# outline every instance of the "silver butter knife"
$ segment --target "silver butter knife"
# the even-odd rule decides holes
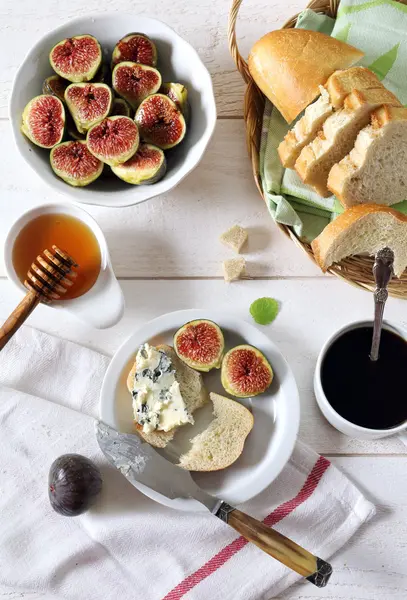
[[[332,573],[332,565],[315,556],[275,530],[266,526],[261,522],[231,506],[222,500],[208,494],[195,483],[190,473],[171,463],[159,454],[147,443],[135,434],[126,434],[120,433],[102,422],[96,422],[96,435],[98,443],[107,460],[117,468],[134,486],[137,481],[170,499],[183,498],[193,498],[205,506],[208,511],[236,530],[237,532],[269,555],[304,577],[318,587],[325,587]]]

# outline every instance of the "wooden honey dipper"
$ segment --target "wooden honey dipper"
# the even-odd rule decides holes
[[[74,283],[76,273],[71,269],[78,266],[72,257],[53,245],[52,252],[46,249],[36,259],[32,264],[27,274],[27,279],[23,282],[28,291],[27,294],[0,328],[0,350],[3,348],[32,312],[39,303],[49,303],[53,300],[59,300]]]

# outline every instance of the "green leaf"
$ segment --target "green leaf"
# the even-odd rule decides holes
[[[351,23],[349,22],[337,33],[335,34],[335,38],[341,41],[346,43],[348,38],[351,27]]]
[[[267,325],[273,321],[276,317],[278,313],[279,309],[278,302],[274,299],[269,297],[264,297],[256,300],[251,304],[250,309],[250,313],[257,324]]]
[[[368,67],[370,69],[377,75],[380,81],[384,79],[392,67],[397,58],[398,50],[400,43],[395,44],[389,51],[378,58]]]

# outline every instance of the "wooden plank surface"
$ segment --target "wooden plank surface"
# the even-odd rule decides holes
[[[297,276],[322,276],[320,271],[274,224],[254,183],[245,147],[243,122],[239,120],[220,120],[214,136],[200,166],[175,189],[138,206],[116,209],[84,206],[97,220],[106,236],[116,274],[121,277],[214,277],[222,275],[221,262],[234,254],[219,242],[218,236],[236,222],[247,228],[250,235],[246,255],[249,275],[258,277]],[[0,236],[3,240],[12,223],[21,213],[42,203],[67,200],[64,196],[56,194],[27,166],[14,147],[8,122],[0,120],[0,162],[1,166],[0,189]],[[0,276],[5,274],[2,256],[0,262]]]
[[[33,326],[62,337],[81,343],[108,354],[113,354],[122,342],[143,323],[167,312],[190,308],[214,308],[224,310],[251,321],[249,306],[257,297],[272,296],[280,303],[280,313],[272,325],[261,328],[278,346],[293,370],[299,389],[301,401],[301,439],[320,453],[333,454],[365,453],[372,454],[407,454],[407,449],[397,437],[373,442],[356,440],[346,437],[332,428],[321,415],[314,399],[312,378],[318,353],[327,337],[340,326],[352,320],[365,319],[372,309],[371,297],[368,293],[356,290],[333,278],[317,279],[262,281],[246,281],[229,284],[219,281],[121,281],[126,301],[126,312],[121,322],[111,329],[98,331],[76,320],[65,311],[59,311],[46,307],[38,307],[28,321]],[[17,303],[19,296],[12,284],[3,280],[0,284],[0,316],[5,317]],[[407,328],[405,306],[402,300],[390,299],[386,315],[387,319],[402,323]],[[332,310],[339,296],[343,307],[350,307],[345,311]]]

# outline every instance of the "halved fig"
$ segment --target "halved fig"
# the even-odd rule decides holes
[[[113,51],[112,58],[112,66],[125,61],[128,61],[155,67],[157,63],[157,51],[154,43],[147,35],[140,33],[130,33],[121,39],[116,45]]]
[[[85,141],[79,140],[69,141],[59,144],[52,149],[50,155],[51,166],[57,176],[61,178],[70,185],[76,187],[80,187],[87,186],[98,178],[101,174],[103,170],[103,163],[90,153],[88,149]]]
[[[185,119],[188,119],[190,107],[188,101],[188,93],[187,89],[183,84],[169,82],[163,83],[159,91],[161,93],[167,96],[174,102],[177,107],[183,114]]]
[[[148,96],[157,92],[161,85],[162,81],[159,71],[152,67],[133,62],[126,62],[118,63],[114,68],[112,78],[112,85],[117,94],[124,98],[135,109]]]
[[[92,126],[100,122],[109,115],[111,109],[113,98],[113,94],[110,88],[106,84],[100,83],[73,83],[68,86],[65,92],[65,100],[77,128],[80,133],[84,133],[89,130]]]
[[[65,111],[64,106],[60,99],[52,95],[41,95],[32,99],[25,107],[22,116],[22,121],[21,130],[32,142],[38,146],[49,149],[60,143],[64,135],[65,119]]]
[[[51,66],[57,74],[71,82],[76,83],[90,81],[96,74],[102,62],[102,51],[99,42],[91,35],[88,34],[84,35],[80,35],[65,39],[60,42],[53,47],[49,55]]]
[[[224,336],[219,326],[211,320],[195,320],[185,324],[175,333],[174,340],[174,348],[179,358],[190,367],[198,371],[207,372],[214,368],[220,368],[224,351]]]
[[[122,164],[111,167],[113,173],[126,182],[134,185],[149,184],[153,184],[157,182],[165,175],[166,169],[166,161],[164,153],[161,149],[150,144],[145,144],[141,143],[137,151],[129,160]]]
[[[69,82],[58,75],[52,75],[44,80],[42,90],[43,94],[49,94],[53,95],[57,97],[62,101],[64,101],[64,93],[66,89],[69,84]]]
[[[236,397],[243,398],[256,396],[266,391],[270,385],[273,379],[273,371],[271,366],[265,356],[255,347],[248,345],[240,345],[230,350],[225,356],[222,362],[221,377],[222,384],[226,392]]]
[[[90,151],[93,155],[108,165],[113,166],[123,163],[130,159],[137,151],[139,144],[139,134],[137,126],[131,118],[119,115],[104,119],[102,122],[94,126],[88,131],[87,138],[87,144]]]
[[[186,124],[183,116],[174,103],[169,97],[162,94],[154,94],[145,99],[140,105],[136,112],[135,121],[140,130],[140,134],[144,141],[151,143],[163,149],[169,149],[179,144],[184,138],[186,131]]]
[[[131,117],[131,109],[129,105],[124,99],[120,98],[114,98],[110,115],[111,116],[119,115]]]

